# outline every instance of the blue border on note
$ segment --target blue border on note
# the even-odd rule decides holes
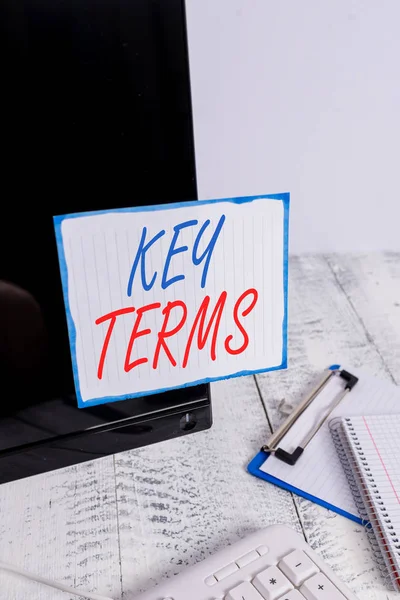
[[[262,450],[252,459],[247,468],[249,473],[257,477],[302,497],[328,509],[357,523],[361,525],[365,525],[365,522],[361,518],[333,505],[294,486],[261,470],[261,466],[266,462],[271,455],[263,450]],[[334,364],[329,367],[329,370],[336,370],[340,369],[340,364]]]
[[[290,194],[285,193],[266,195],[256,195],[247,197],[227,198],[211,200],[181,202],[165,204],[84,212],[61,215],[53,217],[62,284],[69,336],[72,365],[78,407],[81,408],[160,393],[170,390],[242,376],[283,369],[287,369],[287,334],[288,312],[288,263],[289,241],[289,216]],[[161,211],[191,207],[196,208],[200,205],[230,202],[236,204],[248,203],[261,199],[279,201],[283,202],[284,212],[283,267],[284,305],[284,315],[282,323],[282,360],[281,365],[258,370],[247,370],[234,373],[229,375],[202,379],[185,383],[181,385],[116,396],[93,398],[84,402],[81,395],[76,354],[76,331],[69,304],[68,281],[68,273],[62,237],[62,224],[64,220],[104,214]]]

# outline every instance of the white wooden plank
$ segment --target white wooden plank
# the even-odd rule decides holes
[[[0,560],[52,579],[58,580],[72,587],[79,587],[119,598],[121,593],[114,468],[113,456],[0,486]],[[66,600],[66,594],[7,573],[0,571],[0,600]]]
[[[323,368],[332,363],[340,362],[367,369],[376,375],[389,380],[391,379],[375,346],[371,344],[370,337],[354,308],[347,298],[325,258],[321,256],[293,257],[290,262],[289,301],[289,350],[288,354],[289,368],[286,372],[262,375],[258,377],[264,396],[267,395],[270,417],[275,428],[280,415],[276,410],[282,399],[289,402],[297,400],[307,386],[313,382]],[[270,382],[274,386],[273,390],[268,388]]]
[[[129,598],[167,577],[179,572],[250,532],[272,523],[286,523],[300,531],[299,521],[290,495],[253,477],[246,472],[247,464],[268,436],[268,426],[253,377],[247,377],[234,380],[221,381],[212,386],[214,415],[214,425],[211,430],[116,456],[116,469],[124,594]]]
[[[289,403],[296,403],[308,387],[320,374],[320,370],[330,364],[339,362],[367,369],[379,376],[390,380],[391,376],[376,344],[372,343],[369,333],[356,311],[355,307],[348,299],[336,275],[340,261],[339,257],[325,257],[306,256],[292,259],[290,267],[289,359],[289,369],[285,372],[256,376],[268,410],[269,417],[275,428],[284,417],[282,410],[282,399]],[[376,567],[364,530],[353,523],[304,499],[295,497],[296,503],[308,541],[328,562],[342,579],[346,581],[360,598],[382,598],[390,595]],[[381,285],[383,290],[392,282],[387,281]],[[361,290],[366,286],[366,282],[359,282]],[[334,271],[331,264],[334,259],[336,267]],[[354,291],[359,285],[354,282]]]
[[[343,290],[356,312],[371,344],[375,346],[382,359],[389,376],[398,384],[400,384],[400,268],[400,253],[387,253],[383,254],[327,256],[328,263]]]

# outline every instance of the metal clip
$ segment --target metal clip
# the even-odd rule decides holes
[[[274,454],[277,458],[290,465],[295,465],[307,446],[325,423],[330,415],[343,399],[347,393],[351,391],[358,381],[357,377],[344,370],[337,369],[333,369],[326,372],[320,382],[298,406],[270,438],[267,443],[262,448],[263,451]],[[311,403],[315,400],[331,379],[336,376],[340,376],[346,382],[344,390],[334,400],[327,411],[321,419],[310,431],[299,446],[291,453],[277,447],[282,439]]]

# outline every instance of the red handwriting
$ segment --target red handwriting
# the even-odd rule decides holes
[[[164,320],[160,331],[158,334],[158,339],[154,355],[153,364],[153,369],[157,368],[161,348],[162,346],[171,363],[175,367],[177,363],[170,351],[164,339],[174,336],[183,326],[187,317],[187,308],[185,302],[177,300],[179,301],[169,302],[162,312],[164,316]],[[167,326],[171,311],[176,307],[180,307],[183,312],[181,319],[177,326],[171,330],[167,332]]]
[[[206,343],[215,318],[215,323],[211,346],[211,358],[214,362],[216,358],[216,345],[220,323],[228,292],[224,291],[221,294],[217,302],[205,331],[203,331],[207,312],[210,301],[210,297],[206,296],[201,305],[197,313],[192,326],[186,346],[182,367],[184,368],[187,366],[193,338],[198,325],[197,346],[199,350],[203,349]]]
[[[226,308],[227,292],[223,290],[209,315],[211,299],[209,295],[205,297],[200,306],[191,325],[187,322],[188,312],[185,302],[178,300],[169,303],[162,309],[163,321],[157,334],[157,338],[152,357],[152,368],[157,369],[159,365],[161,350],[173,367],[177,367],[177,361],[168,345],[168,340],[177,335],[187,323],[189,330],[181,366],[186,369],[194,352],[203,350],[211,334],[210,355],[211,360],[215,361],[217,357],[217,343],[219,338],[221,319]],[[133,321],[131,333],[125,356],[124,369],[127,373],[142,364],[149,362],[150,357],[144,356],[132,361],[131,356],[135,341],[139,338],[153,333],[150,327],[140,329],[142,319],[146,313],[155,310],[160,310],[162,305],[158,302],[137,308],[133,307],[115,310],[100,317],[95,321],[96,325],[109,322],[99,360],[97,373],[98,379],[102,379],[108,349],[117,319],[136,313]],[[250,339],[243,321],[253,310],[258,300],[258,293],[256,289],[251,288],[242,293],[235,303],[233,309],[233,325],[240,333],[243,339],[241,345],[234,349],[231,345],[235,331],[229,334],[223,342],[224,349],[230,355],[238,355],[244,352],[249,345]],[[169,324],[172,314],[175,322],[179,316],[177,324],[172,328]],[[243,309],[246,298],[250,298],[250,304]]]
[[[110,320],[110,323],[106,334],[101,353],[99,362],[97,376],[98,374],[98,379],[102,379],[104,364],[109,344],[114,327],[118,316],[134,312],[136,308],[130,307],[129,308],[121,309],[114,311],[103,316],[96,320],[97,325]]]
[[[138,338],[145,335],[151,333],[151,329],[147,328],[139,331],[139,327],[142,316],[144,313],[154,309],[157,309],[161,307],[161,303],[153,303],[137,309],[137,315],[132,331],[128,345],[125,360],[124,368],[125,372],[128,372],[138,365],[148,362],[148,358],[144,357],[131,362],[130,361],[131,354],[134,342]]]

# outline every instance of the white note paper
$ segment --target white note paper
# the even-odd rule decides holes
[[[81,406],[120,399],[250,372],[284,367],[286,362],[287,224],[288,197],[283,195],[276,197],[263,197],[218,201],[188,203],[55,217],[55,224],[78,400]]]

